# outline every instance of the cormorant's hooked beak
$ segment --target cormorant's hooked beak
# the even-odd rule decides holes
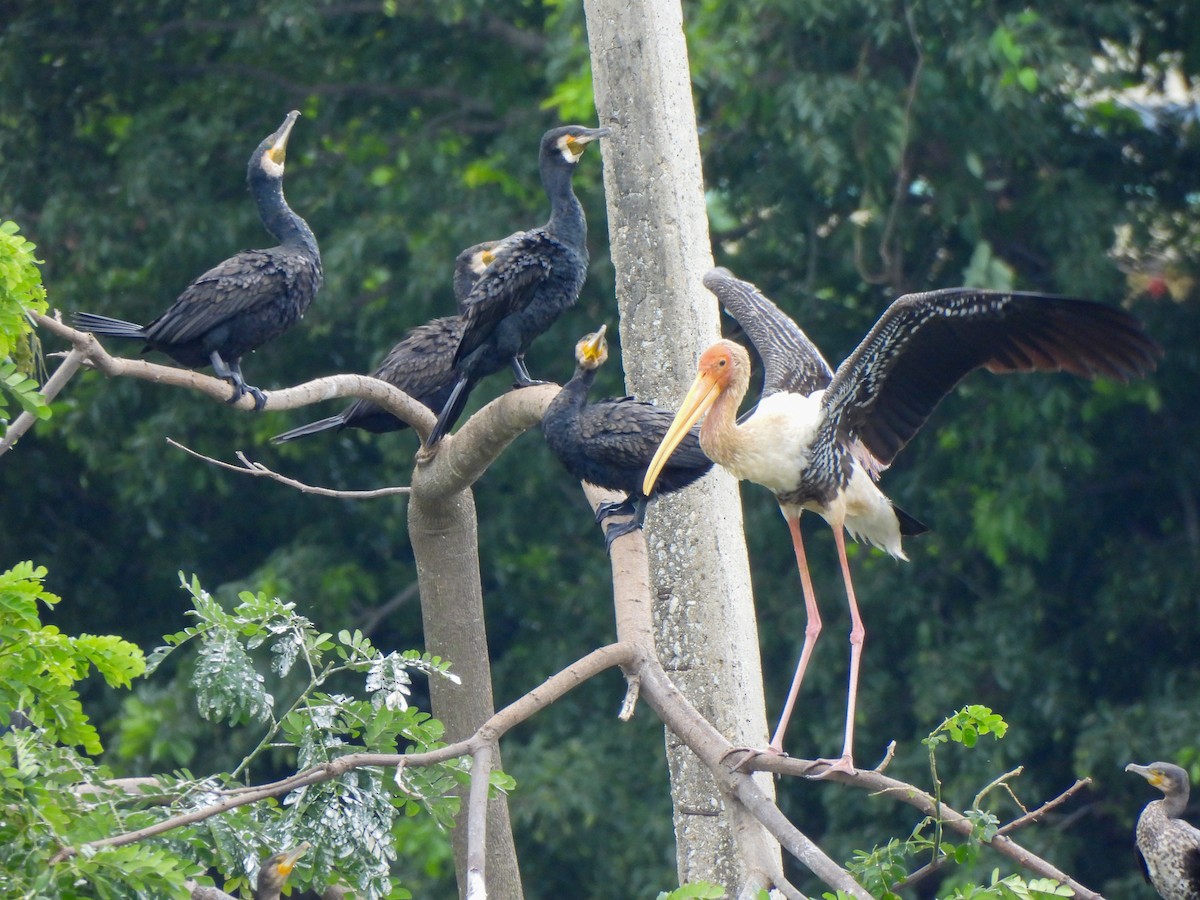
[[[725,386],[710,371],[702,370],[698,374],[650,464],[643,482],[643,495],[650,496],[658,476],[673,452],[692,428],[709,410],[720,396]]]
[[[1152,766],[1146,766],[1130,763],[1125,768],[1125,772],[1133,772],[1143,777],[1153,786],[1158,787],[1163,781],[1161,774],[1155,771]]]
[[[294,868],[297,862],[311,847],[310,842],[304,841],[292,850],[284,854],[282,859],[277,865],[277,869],[281,876],[287,877]]]
[[[607,325],[603,323],[598,330],[582,339],[579,344],[579,352],[580,362],[596,365],[598,360],[607,353],[606,341],[605,337]]]
[[[582,155],[587,144],[611,134],[611,130],[606,127],[594,129],[582,129],[567,136],[565,142],[565,148],[576,160]]]
[[[284,164],[287,144],[292,130],[296,121],[301,114],[296,109],[289,113],[280,127],[271,137],[271,146],[267,149],[267,154],[273,162],[281,166]]]

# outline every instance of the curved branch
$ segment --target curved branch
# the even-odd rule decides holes
[[[514,439],[540,423],[546,407],[559,391],[559,385],[542,384],[511,391],[490,402],[466,421],[458,432],[445,438],[432,450],[424,448],[418,453],[412,484],[414,492],[419,491],[424,501],[433,503],[469,488]]]
[[[939,814],[946,825],[961,834],[969,836],[974,833],[974,823],[964,815],[942,803],[938,804],[933,796],[912,785],[873,771],[860,770],[853,776],[827,770],[827,764],[819,761],[759,755],[738,765],[740,769],[808,777],[818,774],[825,779],[875,793],[886,794],[914,807],[926,815],[934,817]],[[1084,886],[1067,874],[1003,834],[997,834],[987,845],[1032,873],[1056,880],[1073,889],[1078,900],[1103,900],[1102,895]],[[1036,812],[1016,821],[1032,820],[1059,801],[1051,801]],[[1081,786],[1077,783],[1065,793],[1073,793]]]
[[[409,754],[351,753],[271,783],[228,791],[217,802],[136,830],[89,842],[79,847],[64,847],[50,860],[53,864],[75,855],[84,847],[95,848],[126,845],[187,825],[194,824],[232,809],[270,798],[282,796],[301,787],[332,780],[352,770],[367,766],[381,767],[426,766],[477,753],[479,748],[489,746],[505,733],[602,671],[626,664],[640,652],[633,645],[611,644],[594,651],[552,676],[521,698],[498,712],[469,738],[434,750]]]

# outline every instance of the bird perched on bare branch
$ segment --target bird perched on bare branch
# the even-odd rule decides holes
[[[232,404],[247,392],[254,397],[256,411],[267,403],[262,390],[246,384],[241,369],[241,358],[288,330],[304,316],[323,282],[323,271],[316,239],[306,222],[287,205],[282,188],[286,149],[299,112],[293,110],[278,129],[259,144],[249,160],[247,179],[263,225],[281,244],[268,249],[242,251],[196,278],[164,313],[145,326],[92,313],[75,313],[75,325],[96,335],[145,341],[146,350],[162,351],[189,369],[211,365],[215,374],[233,385]]]
[[[844,750],[831,768],[853,773],[852,748],[858,674],[865,629],[858,610],[844,545],[844,530],[904,560],[901,537],[926,531],[924,525],[895,507],[873,482],[923,425],[941,399],[967,374],[980,367],[994,372],[1065,371],[1085,377],[1106,376],[1123,382],[1152,370],[1161,351],[1132,314],[1090,301],[1036,294],[958,288],[904,296],[893,302],[851,355],[834,372],[802,330],[754,286],[717,267],[703,281],[746,332],[764,362],[764,390],[755,410],[738,422],[737,408],[749,387],[750,363],[748,352],[733,341],[719,341],[701,354],[698,374],[645,478],[647,493],[669,453],[703,416],[699,442],[707,455],[740,479],[761,484],[774,492],[790,529],[809,621],[792,685],[769,750],[782,753],[782,737],[821,626],[799,528],[799,517],[806,508],[819,513],[832,527],[853,622]]]

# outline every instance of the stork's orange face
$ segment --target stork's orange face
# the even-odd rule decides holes
[[[720,341],[703,352],[699,358],[698,373],[691,387],[649,466],[643,484],[643,491],[646,496],[650,495],[659,474],[674,450],[699,420],[709,411],[729,385],[734,373],[736,362],[731,343],[727,341]]]

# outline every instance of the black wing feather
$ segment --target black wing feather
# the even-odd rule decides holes
[[[838,368],[823,399],[828,413],[836,422],[841,438],[858,438],[881,464],[887,466],[922,426],[942,398],[970,371],[982,367],[994,372],[1063,371],[1090,378],[1103,375],[1123,382],[1152,370],[1161,351],[1136,318],[1122,310],[1085,300],[1029,293],[953,289],[903,296],[890,306],[858,347]]]
[[[703,282],[747,334],[764,365],[763,398],[780,391],[807,395],[828,385],[834,374],[818,349],[793,320],[749,282],[738,279],[727,269],[719,267],[711,270],[704,276]]]
[[[504,319],[526,308],[533,298],[539,285],[549,277],[556,259],[571,253],[568,247],[541,228],[506,238],[497,257],[476,283],[463,304],[464,334],[455,358],[457,362],[481,346]]]
[[[245,250],[226,260],[193,280],[166,311],[146,327],[147,340],[164,345],[186,344],[203,338],[210,330],[236,316],[279,302],[288,303],[306,293],[309,301],[316,292],[315,285],[310,291],[298,290],[303,282],[316,278],[319,286],[320,274],[310,259],[284,248],[273,248],[264,250]]]

